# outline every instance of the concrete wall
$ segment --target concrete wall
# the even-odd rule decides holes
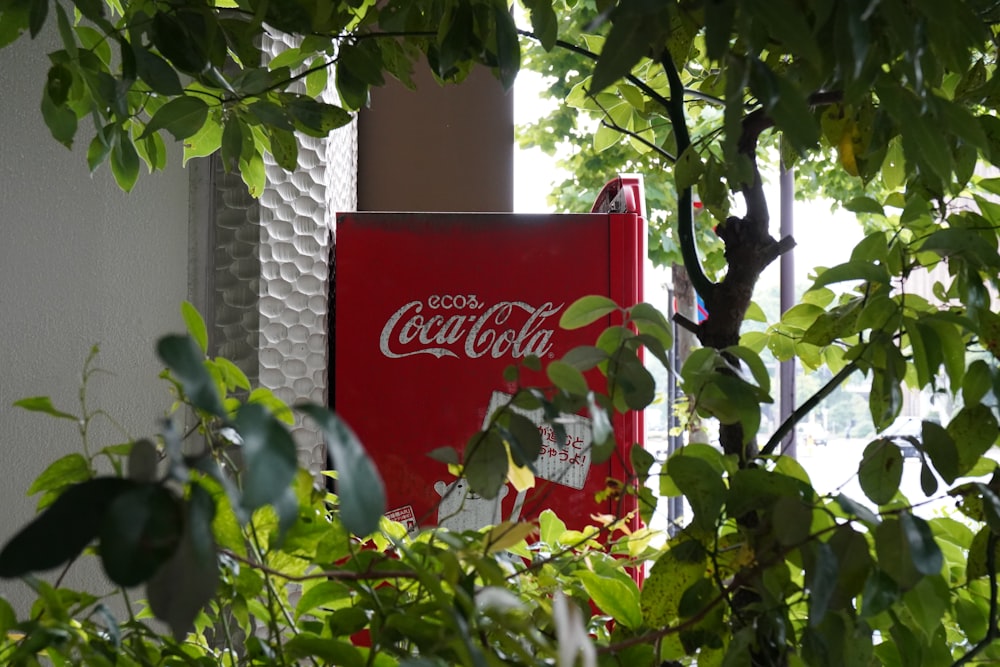
[[[411,91],[392,79],[385,87],[372,89],[370,106],[359,114],[358,211],[417,211],[508,212],[513,210],[513,150],[514,142],[513,93],[505,92],[497,79],[484,67],[476,67],[461,85],[440,86],[427,69],[426,63],[418,63],[414,78],[419,90]]]
[[[98,365],[112,373],[95,375],[87,396],[92,408],[103,408],[133,436],[152,434],[169,402],[153,347],[158,335],[184,328],[177,309],[187,293],[188,221],[188,174],[180,168],[180,151],[173,145],[168,172],[142,176],[129,196],[117,190],[106,164],[91,178],[84,155],[93,132],[84,124],[72,153],[51,139],[38,108],[48,65],[47,52],[57,48],[54,19],[35,43],[25,38],[0,52],[0,261],[0,503],[0,541],[5,542],[17,528],[33,516],[36,499],[24,495],[31,481],[54,459],[82,448],[75,424],[12,408],[15,399],[49,394],[58,408],[77,413],[79,378],[83,362],[93,343],[102,346]],[[67,583],[104,591],[99,568],[76,565]],[[92,451],[128,438],[99,417],[90,444]],[[23,583],[0,580],[0,592],[23,611],[31,593]]]

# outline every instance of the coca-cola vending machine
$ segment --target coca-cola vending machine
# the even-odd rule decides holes
[[[375,461],[386,483],[389,517],[411,528],[441,523],[456,529],[478,528],[510,519],[531,519],[550,508],[573,529],[593,523],[590,516],[621,510],[620,500],[594,500],[610,479],[622,479],[630,445],[642,441],[641,414],[618,415],[614,424],[621,455],[599,465],[591,465],[589,421],[575,416],[566,426],[566,443],[555,443],[555,433],[534,414],[545,444],[536,462],[536,487],[519,493],[507,485],[494,500],[470,494],[445,465],[426,454],[445,445],[460,450],[513,388],[503,380],[503,369],[529,355],[537,355],[544,365],[577,345],[592,345],[610,317],[577,331],[560,330],[559,317],[570,304],[586,294],[606,295],[625,307],[641,301],[646,232],[641,178],[623,176],[608,182],[591,213],[551,215],[432,213],[344,213],[337,216],[334,270],[333,408],[350,424]],[[521,383],[550,384],[543,373],[525,374]],[[635,510],[634,496],[628,496],[626,510]]]

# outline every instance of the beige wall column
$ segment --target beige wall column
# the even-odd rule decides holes
[[[412,92],[396,82],[373,90],[370,107],[359,115],[358,210],[507,212],[513,209],[513,93],[504,91],[498,80],[485,67],[477,67],[461,85],[440,86],[421,63],[415,77],[418,89]]]

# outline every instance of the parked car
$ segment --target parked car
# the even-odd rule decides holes
[[[893,440],[900,448],[905,458],[919,458],[920,454],[916,444],[921,442],[922,432],[922,419],[914,416],[903,416],[898,419],[881,433],[881,437]]]

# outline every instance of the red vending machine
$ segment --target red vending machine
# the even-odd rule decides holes
[[[536,463],[536,487],[520,493],[506,486],[494,500],[467,493],[444,465],[426,454],[447,445],[460,451],[510,389],[502,378],[504,368],[533,353],[547,364],[577,345],[592,345],[610,318],[573,332],[558,327],[561,312],[581,296],[600,293],[627,307],[641,301],[646,232],[641,178],[624,176],[609,181],[589,214],[539,215],[438,213],[344,213],[337,216],[334,270],[333,408],[350,424],[375,461],[385,481],[390,517],[412,528],[440,523],[456,529],[478,528],[510,519],[531,519],[550,508],[572,529],[592,524],[591,515],[613,512],[612,501],[594,501],[609,479],[623,479],[622,460],[628,460],[627,447],[642,440],[641,415],[618,416],[614,424],[618,443],[625,453],[597,466],[590,463],[590,423],[582,417],[567,426],[567,442],[559,447],[550,428],[540,427],[545,445]],[[544,372],[521,380],[547,386]]]

